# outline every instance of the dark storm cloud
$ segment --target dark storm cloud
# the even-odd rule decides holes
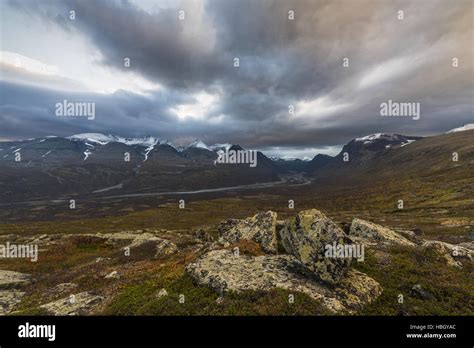
[[[135,136],[143,135],[143,129],[154,134],[171,134],[175,132],[175,117],[168,112],[168,105],[187,100],[181,96],[165,93],[157,93],[152,96],[145,97],[123,91],[118,91],[111,95],[92,93],[64,92],[32,86],[27,87],[12,83],[0,82],[2,93],[0,97],[0,115],[3,132],[7,134],[16,134],[20,137],[31,137],[31,129],[35,130],[35,136],[56,135],[68,135],[85,132],[97,132],[110,133],[111,128],[118,134],[127,134]],[[96,118],[90,121],[83,117],[59,117],[55,115],[56,104],[65,101],[72,102],[82,102],[95,103]],[[9,100],[15,100],[15,104],[10,104]]]
[[[163,86],[165,91],[146,97],[135,94],[116,93],[109,96],[89,96],[100,99],[104,116],[95,123],[78,124],[28,114],[28,110],[43,110],[44,98],[28,100],[29,91],[17,85],[2,107],[2,124],[12,124],[11,116],[20,113],[34,125],[41,119],[58,132],[72,132],[93,131],[129,135],[153,131],[168,138],[189,139],[198,137],[210,142],[228,141],[254,147],[277,146],[321,146],[342,144],[354,137],[376,132],[386,132],[427,135],[453,128],[473,120],[472,43],[472,5],[470,1],[423,1],[335,0],[328,1],[304,0],[285,1],[247,0],[206,1],[202,7],[197,1],[177,1],[173,7],[149,12],[128,1],[87,1],[35,2],[22,0],[11,2],[16,9],[51,22],[73,33],[84,35],[102,55],[99,64],[123,71],[123,57],[130,57],[133,71]],[[423,118],[419,121],[379,117],[379,104],[389,99],[421,103]],[[218,97],[216,103],[203,118],[181,120],[169,110],[179,104],[192,104],[196,94],[204,91]],[[451,66],[451,57],[459,57],[462,65],[455,69]],[[67,17],[70,9],[76,10],[76,21],[69,21]],[[343,57],[350,57],[350,68],[342,68]],[[186,10],[186,20],[178,20],[179,9]],[[288,105],[296,106],[296,115],[288,115]],[[295,11],[295,21],[288,20],[288,10]],[[397,20],[398,10],[404,10],[404,21]],[[233,68],[234,57],[240,58],[240,68]],[[12,128],[5,127],[10,134],[20,134]],[[303,113],[304,103],[309,103],[310,108]],[[221,122],[209,122],[219,117]]]

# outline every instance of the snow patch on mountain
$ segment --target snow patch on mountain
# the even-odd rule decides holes
[[[216,144],[209,146],[210,149],[214,151],[223,150],[228,150],[231,146],[232,148],[232,144],[228,143],[221,143],[223,144],[217,143],[219,144]]]
[[[209,151],[213,151],[211,147],[207,146],[205,143],[200,140],[196,139],[195,141],[188,146],[188,148],[197,148],[204,149]]]
[[[416,140],[407,140],[407,142],[401,144],[400,147],[403,147],[409,144],[410,144]]]
[[[112,135],[106,135],[99,133],[83,133],[68,137],[67,139],[84,142],[86,146],[95,147],[89,143],[103,145],[113,142],[122,143],[129,146],[141,146],[146,147],[145,152],[149,153],[156,145],[169,145],[177,150],[177,148],[171,144],[168,140],[163,140],[152,136],[148,136],[137,138],[128,138]]]
[[[158,142],[159,141],[157,141],[146,148],[143,154],[144,154],[145,157],[143,161],[144,163],[148,158],[149,153],[153,150],[155,146]]]
[[[360,138],[356,138],[355,141],[359,142],[362,141],[365,143],[373,142],[375,140],[380,139],[383,135],[387,135],[383,133],[374,133],[376,134],[371,134]]]
[[[99,133],[81,133],[83,134],[79,134],[68,137],[68,139],[75,140],[92,142],[93,143],[97,143],[101,145],[105,145],[116,140],[111,136],[107,136],[103,134]]]
[[[44,158],[45,157],[53,151],[51,150],[48,151],[41,156],[41,158]]]
[[[472,124],[466,124],[461,127],[455,128],[445,133],[448,134],[458,132],[466,131],[469,130],[473,130],[474,128],[474,123],[470,123]]]

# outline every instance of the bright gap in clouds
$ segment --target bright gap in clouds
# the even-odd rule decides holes
[[[205,92],[202,92],[194,95],[195,102],[188,104],[181,104],[174,107],[170,108],[170,111],[177,115],[179,119],[183,120],[187,118],[202,119],[206,117],[211,109],[215,106],[218,100],[218,96],[210,94]]]
[[[14,52],[4,51],[0,51],[0,64],[11,67],[14,67],[18,69],[23,69],[30,73],[46,75],[57,75],[59,70],[57,66],[53,65],[49,65],[34,59],[29,58]]]
[[[277,147],[279,146],[257,149],[269,157],[273,156],[278,157],[285,159],[289,159],[296,158],[308,160],[308,159],[312,159],[318,154],[324,154],[332,156],[336,156],[342,149],[342,145],[338,146],[328,146],[319,148],[307,147]]]
[[[371,68],[364,72],[359,82],[359,88],[363,89],[379,85],[380,84],[403,76],[419,67],[425,61],[424,59],[430,52],[423,52],[425,53],[409,56],[394,58],[379,64]]]
[[[328,116],[344,109],[352,105],[349,103],[339,103],[333,100],[328,96],[324,96],[308,101],[301,101],[296,104],[295,111],[295,116],[301,116],[315,118]]]

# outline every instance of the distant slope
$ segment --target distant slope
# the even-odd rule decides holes
[[[401,178],[418,177],[416,178],[443,175],[458,175],[472,178],[474,171],[474,130],[467,131],[458,132],[428,137],[409,142],[400,139],[390,144],[378,141],[368,144],[361,144],[360,141],[354,140],[347,144],[333,160],[321,170],[315,172],[314,175],[321,180],[345,182],[367,180],[371,181]],[[344,162],[344,153],[349,153],[349,162]],[[453,153],[457,153],[459,158],[457,162],[453,160]]]

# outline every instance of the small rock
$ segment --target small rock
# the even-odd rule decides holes
[[[97,257],[95,260],[96,263],[104,262],[105,261],[111,260],[111,258]]]
[[[216,300],[215,302],[220,305],[221,304],[224,302],[224,298],[223,296],[219,296]]]
[[[420,299],[427,300],[433,299],[433,295],[426,291],[422,289],[421,284],[417,284],[412,287],[410,292],[412,296],[413,296]]]
[[[177,252],[179,250],[178,249],[177,245],[165,239],[163,239],[157,238],[160,239],[156,241],[156,250],[155,257],[166,256]]]
[[[108,279],[120,279],[121,276],[120,275],[118,272],[119,271],[114,271],[110,273],[103,278]]]

